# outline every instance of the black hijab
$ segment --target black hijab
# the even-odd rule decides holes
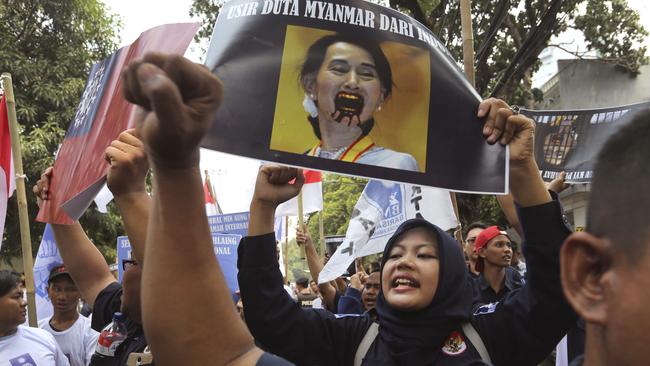
[[[424,228],[430,231],[437,240],[437,248],[440,265],[438,284],[433,300],[427,307],[421,310],[410,312],[400,311],[391,307],[386,301],[381,290],[376,305],[380,327],[379,335],[383,343],[387,345],[392,356],[400,364],[423,364],[432,363],[437,357],[444,342],[452,331],[460,329],[462,323],[468,321],[471,313],[472,299],[472,289],[463,254],[457,242],[445,232],[427,221],[422,219],[411,219],[401,224],[386,245],[383,256],[381,266],[382,273],[390,251],[394,244],[408,231],[415,228]]]

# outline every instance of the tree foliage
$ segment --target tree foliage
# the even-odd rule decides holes
[[[0,54],[0,72],[11,72],[15,91],[17,117],[20,129],[24,169],[27,176],[28,206],[31,226],[33,250],[37,249],[44,226],[34,221],[38,209],[30,189],[43,170],[53,163],[56,150],[61,142],[80,100],[91,65],[115,51],[120,22],[116,16],[108,14],[105,6],[98,0],[70,0],[65,2],[52,0],[0,0],[0,43],[2,47]],[[109,259],[115,256],[115,240],[122,223],[114,212],[105,216],[98,215],[96,211],[92,210],[82,218],[82,223],[98,246]],[[20,238],[17,207],[14,196],[9,203],[1,258],[7,260],[20,254]]]
[[[532,75],[540,66],[538,57],[541,51],[550,44],[551,38],[572,27],[582,32],[590,49],[598,53],[600,58],[620,65],[626,70],[636,74],[640,65],[647,61],[644,57],[646,50],[640,43],[648,33],[640,23],[638,13],[628,7],[626,0],[563,0],[544,1],[538,0],[472,0],[476,79],[476,88],[480,94],[486,97],[492,93],[499,79],[503,82],[503,87],[495,94],[513,103],[530,106],[533,102]],[[462,60],[462,42],[459,1],[451,0],[392,0],[390,4],[406,12],[430,28],[444,43],[457,60]]]

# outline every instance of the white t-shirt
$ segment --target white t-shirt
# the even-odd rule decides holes
[[[94,352],[99,333],[91,328],[91,323],[90,319],[80,315],[76,322],[69,328],[60,332],[53,329],[50,324],[51,317],[44,318],[39,321],[39,327],[47,331],[52,334],[63,352],[68,357],[71,366],[84,366],[88,365]]]
[[[324,309],[324,305],[323,304],[322,299],[320,296],[315,299],[314,299],[312,304],[312,308],[317,309]]]
[[[0,337],[0,366],[70,366],[68,360],[59,347],[54,338],[50,333],[41,329],[22,326],[18,326],[17,332],[12,335],[4,337]]]

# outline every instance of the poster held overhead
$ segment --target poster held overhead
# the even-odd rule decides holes
[[[203,142],[203,147],[242,156],[312,169],[470,192],[507,193],[507,149],[499,144],[487,146],[482,135],[483,122],[476,117],[480,98],[444,47],[430,31],[413,19],[392,9],[360,0],[337,2],[303,0],[285,1],[234,1],[225,4],[216,22],[206,64],[224,83],[224,98],[210,131]]]
[[[36,219],[40,221],[61,224],[71,224],[78,219],[103,187],[108,164],[105,160],[105,149],[120,133],[133,125],[135,107],[123,98],[121,88],[121,71],[124,66],[152,51],[179,54],[183,54],[199,27],[199,23],[181,23],[158,26],[145,32],[132,44],[122,48],[92,67],[79,105],[65,137],[56,159],[50,185],[50,200],[46,201]]]
[[[565,182],[570,183],[587,183],[591,181],[593,170],[597,155],[606,140],[630,120],[630,116],[641,110],[650,108],[650,101],[622,106],[587,110],[528,110],[522,109],[521,113],[534,120],[536,125],[535,138],[535,159],[539,167],[542,178],[548,182],[556,178],[562,171],[566,172]]]

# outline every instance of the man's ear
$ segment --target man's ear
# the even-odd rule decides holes
[[[562,287],[567,300],[576,311],[586,322],[602,325],[607,324],[607,303],[606,299],[607,285],[606,276],[611,269],[612,257],[609,241],[598,238],[587,232],[577,232],[569,236],[565,241],[560,251],[561,275]]]

